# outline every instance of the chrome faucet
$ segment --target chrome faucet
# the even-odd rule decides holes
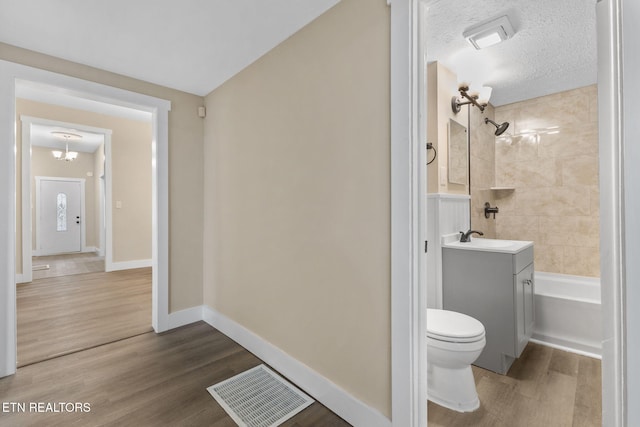
[[[471,230],[471,229],[466,232],[460,231],[461,236],[460,237],[460,242],[471,242],[471,235],[475,233],[479,235],[479,236],[483,236],[483,232],[479,231]]]

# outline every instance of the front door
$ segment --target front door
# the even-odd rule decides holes
[[[37,232],[39,237],[38,242],[38,252],[42,255],[48,255],[62,253],[81,252],[81,208],[82,204],[81,183],[77,181],[51,180],[43,178],[39,180],[39,207],[39,220]]]

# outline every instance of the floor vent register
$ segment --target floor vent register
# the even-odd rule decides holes
[[[312,399],[264,365],[260,365],[207,388],[207,390],[240,427],[275,427],[297,414],[313,403]]]

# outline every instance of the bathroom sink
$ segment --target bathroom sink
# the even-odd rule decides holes
[[[501,248],[508,247],[513,245],[513,241],[493,239],[479,238],[475,238],[470,242],[463,242],[465,243],[458,242],[462,245],[465,245],[474,247],[491,248]]]
[[[460,249],[484,251],[496,252],[515,253],[519,252],[524,249],[533,245],[533,242],[529,241],[506,240],[498,239],[472,238],[471,242],[452,241],[443,243],[443,247]]]

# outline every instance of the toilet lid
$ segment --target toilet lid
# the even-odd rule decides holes
[[[471,342],[479,340],[484,336],[485,332],[483,324],[473,317],[460,313],[446,310],[432,309],[427,309],[427,336],[441,341],[458,342]]]

